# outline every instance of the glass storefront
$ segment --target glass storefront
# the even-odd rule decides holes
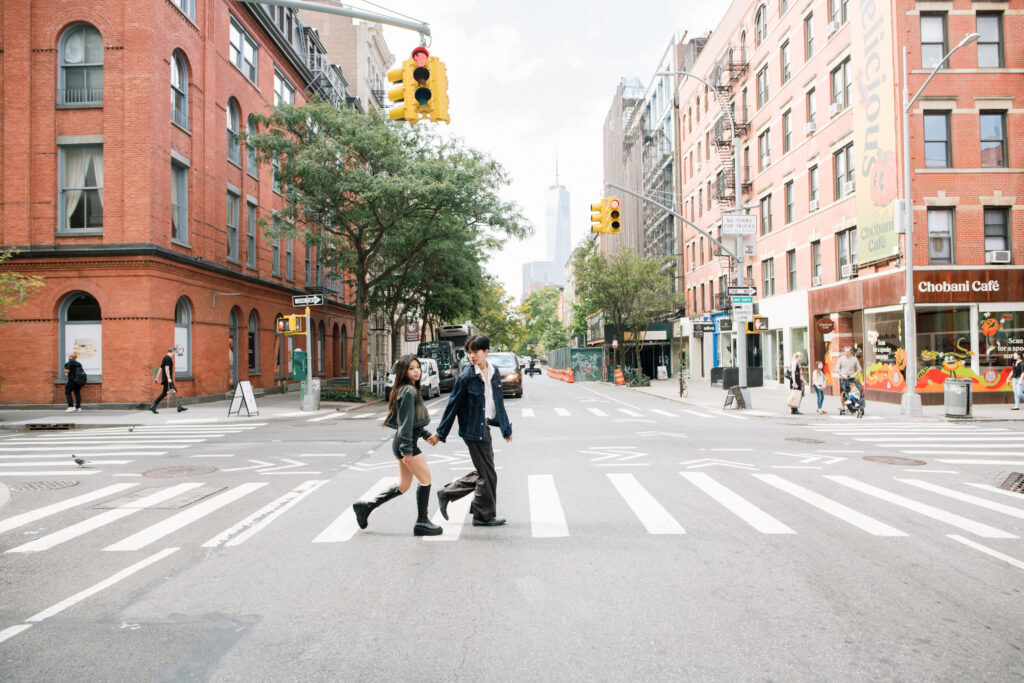
[[[865,331],[863,349],[864,384],[867,388],[888,391],[905,391],[906,385],[904,377],[906,362],[902,329],[903,325],[903,312],[899,310],[876,312],[865,312],[863,317]]]
[[[971,341],[970,310],[968,306],[952,306],[947,308],[917,310],[918,379],[917,392],[942,392],[945,379],[952,377],[969,377],[975,375],[971,369]]]

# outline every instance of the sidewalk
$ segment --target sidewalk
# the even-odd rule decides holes
[[[688,380],[688,397],[682,400],[678,394],[678,379],[674,378],[667,380],[651,380],[651,387],[634,387],[632,390],[713,410],[722,410],[727,392],[718,387],[713,387],[705,380]],[[971,418],[945,417],[943,405],[923,406],[923,417],[914,420],[964,422],[1010,421],[1024,421],[1024,410],[1010,411],[1011,404],[973,404]],[[791,414],[786,404],[789,390],[787,385],[770,381],[766,387],[749,388],[751,407],[747,414],[757,417],[787,417]],[[839,397],[826,395],[822,409],[828,411],[826,415],[816,414],[816,398],[813,390],[809,386],[800,409],[804,416],[821,418],[838,415]],[[909,420],[900,414],[900,404],[869,400],[866,405],[866,417],[876,416],[886,420]]]

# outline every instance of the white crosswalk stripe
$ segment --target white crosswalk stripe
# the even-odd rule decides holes
[[[677,415],[668,411],[657,409],[650,409],[650,412],[661,415],[669,417],[674,417],[672,418],[678,417]]]
[[[207,541],[202,547],[237,546],[260,531],[326,482],[326,480],[311,480],[304,483],[247,517],[235,525]]]
[[[344,542],[350,540],[359,528],[350,503],[337,518],[312,541],[316,543],[325,543]],[[369,500],[396,483],[397,479],[393,477],[386,477],[381,479],[368,490],[357,500]]]
[[[20,514],[0,521],[0,533],[8,531],[75,507],[93,502],[137,486],[133,483],[112,485],[31,511]]]
[[[571,416],[570,412],[563,408],[557,407],[553,409],[557,415],[562,417],[566,417]]]
[[[755,529],[766,534],[792,534],[797,533],[781,522],[715,480],[708,473],[696,472],[680,472],[682,476],[706,493]]]
[[[605,412],[597,408],[591,407],[587,407],[588,411],[595,415],[599,417],[608,417],[608,413]]]
[[[715,417],[709,414],[687,409],[679,409],[684,413],[697,417],[708,419]]]
[[[815,492],[791,482],[777,475],[767,474],[754,474],[755,477],[816,507],[871,534],[878,536],[907,536],[903,532],[855,510]]]
[[[556,487],[553,475],[529,475],[528,482],[532,536],[543,538],[569,536],[568,528]]]
[[[640,520],[650,534],[684,534],[685,530],[646,489],[642,486],[632,474],[627,473],[615,474],[609,473],[607,476],[634,513]]]
[[[522,408],[522,417],[526,418],[527,417],[534,417],[535,415],[534,410],[531,408]]]

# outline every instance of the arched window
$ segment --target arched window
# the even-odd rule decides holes
[[[189,129],[188,103],[188,74],[184,59],[180,53],[176,51],[172,54],[171,63],[171,105],[172,121],[179,126],[187,130]]]
[[[239,129],[240,117],[238,105],[233,98],[228,100],[226,113],[227,117],[227,156],[230,162],[241,165],[239,142]]]
[[[176,350],[174,361],[175,369],[175,377],[191,377],[191,325],[192,321],[190,305],[185,297],[180,297],[177,302],[175,308],[174,343]]]
[[[248,174],[254,177],[258,177],[258,169],[256,152],[253,147],[247,145],[247,170]],[[247,121],[247,132],[249,136],[253,136],[257,134],[257,125],[251,113]]]
[[[740,37],[740,60],[742,64],[746,64],[746,32],[742,31]]]
[[[276,330],[276,321],[283,316],[280,312],[274,316],[275,324],[275,328],[274,332],[275,338],[275,359],[274,378],[279,379],[284,376],[285,360],[285,336]]]
[[[766,6],[762,4],[758,9],[755,18],[755,47],[760,45],[764,41],[767,36],[767,13]]]
[[[61,305],[60,314],[60,343],[62,351],[58,360],[59,378],[64,378],[63,367],[69,353],[74,352],[91,381],[99,381],[102,376],[102,322],[100,305],[92,295],[84,292],[77,292],[68,296]]]
[[[346,352],[346,344],[347,330],[345,325],[341,326],[340,347],[340,371],[344,371],[346,364],[347,357]]]
[[[325,327],[323,322],[321,321],[318,326],[317,347],[317,374],[324,375],[324,353]]]
[[[238,360],[239,338],[239,323],[238,308],[233,308],[230,313],[229,320],[229,364],[230,382],[232,387],[236,386],[238,379]]]
[[[59,66],[58,103],[75,105],[103,104],[103,47],[101,33],[90,24],[78,24],[66,31],[61,38],[58,49],[59,55]]]
[[[258,350],[258,317],[256,311],[251,310],[248,320],[247,344],[248,362],[248,368],[249,374],[253,374],[259,371],[258,359],[259,357]]]

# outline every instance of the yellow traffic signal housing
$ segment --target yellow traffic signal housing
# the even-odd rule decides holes
[[[607,233],[606,216],[606,209],[607,199],[603,199],[599,202],[591,205],[592,217],[592,233]]]
[[[606,206],[605,217],[605,226],[608,232],[612,234],[619,234],[621,229],[620,210],[620,200],[616,197],[611,197],[604,200]]]
[[[305,315],[292,314],[281,317],[277,319],[277,332],[286,335],[291,335],[304,334],[306,330],[305,327]]]
[[[767,331],[769,328],[769,321],[767,317],[759,315],[755,315],[752,322],[746,322],[746,333],[761,333]]]
[[[448,94],[448,83],[445,64],[435,57],[431,57],[428,62],[430,73],[429,87],[432,96],[429,105],[430,112],[429,117],[432,122],[441,122],[450,123],[450,118],[448,112],[449,101]]]
[[[387,75],[389,82],[399,84],[388,93],[389,101],[402,103],[388,110],[390,120],[405,120],[412,124],[422,120],[450,122],[448,111],[447,79],[445,66],[438,58],[429,56],[428,50],[424,47],[417,47],[412,52],[411,58],[404,61],[401,67],[389,71]]]
[[[415,62],[409,58],[403,62],[401,67],[388,71],[387,76],[389,83],[399,84],[388,92],[388,101],[401,103],[389,110],[389,119],[393,121],[398,120],[406,120],[413,124],[419,119],[416,109],[415,91],[413,74],[416,68]]]

